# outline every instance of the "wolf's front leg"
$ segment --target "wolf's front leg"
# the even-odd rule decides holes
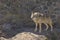
[[[39,25],[39,31],[41,34],[41,22]]]
[[[36,26],[34,32],[36,32],[37,31],[38,23],[36,23]]]

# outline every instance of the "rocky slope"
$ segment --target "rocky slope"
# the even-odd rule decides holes
[[[0,37],[7,39],[14,37],[15,35],[19,35],[19,33],[26,32],[30,32],[38,35],[45,35],[49,38],[47,39],[55,40],[59,40],[60,36],[60,0],[0,0]],[[54,28],[53,32],[50,32],[50,27],[48,31],[45,31],[44,28],[46,26],[41,27],[43,28],[42,33],[38,33],[38,31],[36,32],[34,32],[35,24],[30,17],[32,12],[32,11],[36,11],[41,12],[41,13],[50,15],[52,17],[54,24],[53,26]],[[57,16],[57,17],[56,18],[56,16]],[[28,34],[29,34],[30,33],[28,33]],[[33,37],[33,36],[32,35],[32,37]],[[19,37],[18,36],[18,38],[19,38]],[[34,38],[35,38],[35,37],[34,36]],[[32,39],[32,38],[31,37],[31,39]]]

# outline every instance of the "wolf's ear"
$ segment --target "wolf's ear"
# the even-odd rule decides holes
[[[31,19],[33,16],[33,11],[31,14]]]

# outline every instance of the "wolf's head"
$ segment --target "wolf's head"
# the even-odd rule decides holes
[[[38,12],[32,12],[31,17],[31,18],[36,17],[43,16],[43,14]]]

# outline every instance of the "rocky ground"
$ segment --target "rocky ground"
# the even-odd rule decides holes
[[[19,40],[59,40],[60,38],[60,0],[0,0],[0,40],[17,40],[18,39]],[[42,31],[40,34],[37,30],[37,32],[34,32],[35,24],[30,17],[33,10],[34,11],[40,12],[44,14],[50,15],[53,20],[54,26],[53,24],[54,29],[51,33],[50,28],[50,26],[48,30],[49,31],[45,31],[45,29],[44,31],[45,27],[46,26],[42,25]],[[38,30],[39,30],[39,29],[38,28]],[[25,37],[26,37],[26,38],[25,39]],[[41,39],[41,37],[42,37],[42,38]],[[22,39],[20,39],[20,38],[21,38]],[[46,38],[48,39],[45,39]],[[16,39],[15,39],[15,38],[16,38]]]
[[[8,39],[1,37],[1,40],[47,40],[47,37],[43,35],[38,35],[28,32],[23,32],[21,33],[20,33],[13,37]]]

